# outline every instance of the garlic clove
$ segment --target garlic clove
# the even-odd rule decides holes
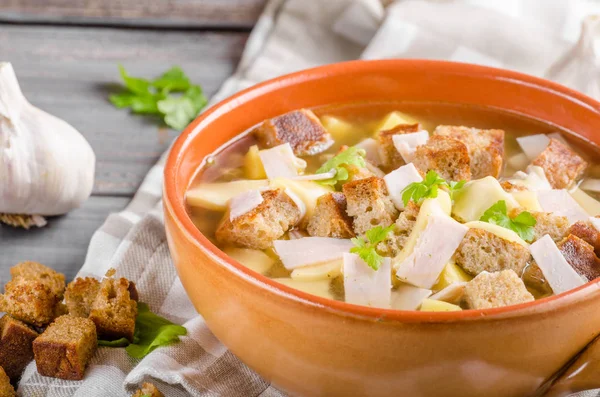
[[[66,122],[31,105],[22,94],[11,63],[0,63],[0,214],[18,214],[47,216],[64,214],[77,207],[90,196],[94,181],[95,156],[93,150],[83,136],[74,128]],[[32,217],[29,221],[31,225],[41,225],[40,218]]]

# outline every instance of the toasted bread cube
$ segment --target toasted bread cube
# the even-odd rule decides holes
[[[537,241],[545,235],[548,234],[556,242],[560,241],[566,236],[569,229],[569,222],[567,217],[546,212],[530,211],[530,214],[536,219],[536,224],[534,227],[534,236],[533,241]],[[510,213],[510,217],[514,218],[522,212],[522,209],[517,208],[512,210]]]
[[[0,396],[5,397],[12,397],[16,396],[16,393],[13,386],[11,384],[10,379],[1,366],[0,368]]]
[[[469,153],[466,145],[460,141],[450,137],[440,136],[433,135],[425,145],[421,145],[417,147],[413,163],[417,169],[424,173],[433,170],[437,172],[441,178],[448,180],[457,181],[464,180],[468,181],[471,179],[470,160]]]
[[[544,169],[547,178],[551,185],[555,189],[563,189],[569,187],[582,176],[588,165],[586,161],[557,139],[551,138],[547,148],[531,163],[534,165],[539,166]]]
[[[393,223],[398,215],[398,212],[387,194],[387,188],[383,179],[378,177],[367,178],[350,182],[343,185],[343,192],[347,201],[347,214],[354,218],[353,228],[356,234],[360,235],[376,226],[387,227]]]
[[[32,346],[33,340],[38,337],[38,333],[22,322],[8,315],[4,315],[0,320],[0,365],[12,380],[18,379],[26,366],[33,358],[33,351]]]
[[[105,339],[119,339],[124,337],[133,343],[133,336],[135,328],[135,320],[137,313],[137,303],[132,297],[130,291],[130,282],[124,278],[115,279],[110,277],[104,279],[101,283],[97,294],[91,306],[89,318],[95,324],[98,335]]]
[[[347,203],[344,194],[340,192],[334,192],[319,197],[313,214],[309,220],[307,228],[309,235],[322,237],[349,238],[356,236],[353,230],[352,218],[346,212]]]
[[[97,333],[93,322],[89,319],[64,315],[56,319],[33,343],[33,349],[37,369],[40,375],[69,380],[79,380],[83,379],[86,366],[97,348]]]
[[[5,293],[1,296],[0,303],[0,310],[4,311],[16,318],[28,324],[40,327],[50,323],[55,317],[55,307],[57,304],[57,298],[48,285],[41,282],[22,278],[18,278],[8,282],[5,286]]]
[[[557,244],[557,246],[563,255],[565,259],[576,271],[580,275],[585,277],[589,282],[600,277],[600,260],[594,251],[594,247],[582,239],[574,235],[570,234]]]
[[[261,192],[264,201],[253,209],[231,221],[227,212],[216,230],[216,238],[219,243],[256,249],[267,249],[272,245],[272,241],[280,238],[293,226],[300,221],[302,214],[296,203],[287,195],[283,189],[274,189]]]
[[[384,167],[390,170],[395,169],[406,164],[403,158],[396,148],[393,141],[393,136],[402,134],[415,133],[421,130],[421,126],[418,124],[403,124],[397,125],[391,129],[379,131],[377,134],[377,139],[379,146],[380,157]]]
[[[73,282],[69,283],[65,292],[65,300],[68,312],[72,316],[88,318],[93,303],[100,288],[100,282],[94,278],[87,277],[85,278],[76,278]]]
[[[460,141],[466,145],[470,156],[470,162],[471,178],[478,179],[488,176],[498,177],[501,173],[504,153],[504,130],[492,129],[487,130],[460,126],[446,126],[442,125],[437,127],[434,131],[434,135],[446,136],[451,137]]]
[[[21,278],[38,281],[47,285],[58,300],[62,300],[65,287],[65,277],[63,274],[59,273],[48,267],[36,262],[26,261],[28,262],[22,262],[11,268],[10,273],[13,279]]]
[[[160,392],[156,386],[150,383],[146,382],[147,383],[143,383],[142,388],[136,391],[132,396],[133,397],[164,397],[164,395]]]
[[[287,143],[291,145],[293,151],[296,156],[308,156],[317,154],[322,152],[329,148],[334,142],[331,136],[323,126],[318,118],[312,111],[305,109],[299,109],[263,122],[255,131],[255,135],[261,144],[266,147],[272,147]]]
[[[524,283],[514,271],[510,269],[498,272],[490,273],[482,273],[466,284],[465,288],[464,299],[470,309],[483,309],[500,307],[533,301],[534,297],[526,288]]]
[[[578,221],[569,227],[568,233],[576,236],[582,239],[594,247],[594,249],[597,255],[600,255],[600,231],[592,225],[591,221]]]
[[[497,272],[510,269],[521,275],[531,258],[528,248],[516,242],[509,241],[483,229],[472,228],[466,234],[458,248],[455,254],[455,262],[460,266],[468,273],[475,276],[484,271],[489,272]]]
[[[394,257],[403,249],[414,227],[420,208],[414,201],[409,201],[404,211],[401,212],[396,221],[393,231],[389,234],[387,239],[378,244],[377,250],[381,255]]]

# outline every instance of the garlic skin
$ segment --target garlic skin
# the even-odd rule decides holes
[[[74,128],[66,122],[31,105],[23,95],[11,64],[7,63],[0,63],[0,214],[20,214],[49,216],[64,214],[79,206],[90,196],[94,181],[95,157],[93,150],[83,136]]]

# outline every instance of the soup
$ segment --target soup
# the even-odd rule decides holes
[[[597,148],[552,125],[495,109],[441,103],[397,102],[341,105],[297,110],[259,124],[224,146],[202,164],[187,194],[188,211],[197,228],[236,261],[287,286],[316,295],[361,305],[402,310],[446,311],[492,308],[522,303],[570,290],[600,276],[600,210],[600,166],[594,162],[598,155]]]

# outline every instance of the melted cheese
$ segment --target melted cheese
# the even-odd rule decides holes
[[[383,179],[384,179],[390,198],[398,210],[404,210],[404,204],[402,198],[402,191],[409,185],[414,182],[420,182],[423,180],[420,174],[413,164],[409,162],[409,164],[402,166],[386,175]]]
[[[480,221],[474,221],[463,224],[469,228],[481,229],[493,234],[503,239],[513,242],[515,242],[525,247],[529,247],[529,244],[522,239],[517,233],[512,230],[504,228],[504,227],[486,222]]]
[[[526,190],[524,191],[514,191],[510,193],[520,206],[522,208],[528,211],[543,211],[539,202],[537,192],[533,191]]]
[[[491,176],[469,182],[461,189],[454,194],[455,201],[452,213],[460,219],[466,222],[479,220],[485,211],[497,202],[501,200],[505,200],[508,210],[519,207],[519,204],[515,198],[504,190],[497,179]]]
[[[309,266],[294,269],[291,274],[291,278],[293,279],[305,281],[324,280],[330,280],[342,274],[342,268],[343,264],[341,259],[336,261]]]
[[[277,254],[280,258],[285,268],[291,270],[305,266],[314,265],[341,259],[344,253],[348,253],[354,244],[348,239],[340,239],[324,237],[306,237],[304,238],[289,240],[277,240],[273,241],[273,246]]]
[[[368,266],[357,254],[345,253],[343,257],[344,289],[346,302],[353,304],[384,308],[390,308],[391,290],[391,267],[389,258],[385,258],[379,269],[375,270]]]

